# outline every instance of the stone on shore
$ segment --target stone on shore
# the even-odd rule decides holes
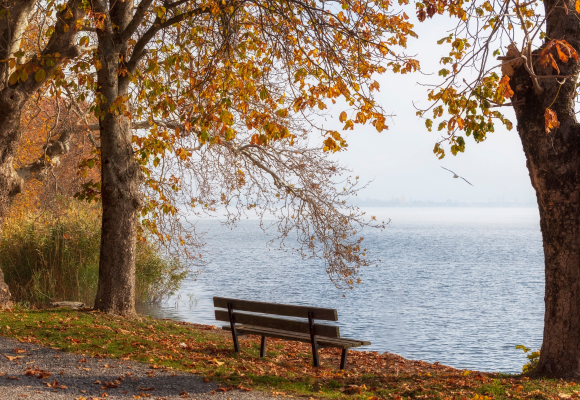
[[[54,308],[64,308],[77,309],[81,309],[86,308],[85,304],[81,302],[67,301],[61,301],[59,302],[52,302],[51,305]]]

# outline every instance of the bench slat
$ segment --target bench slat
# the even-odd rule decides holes
[[[309,327],[308,323],[286,319],[270,317],[234,312],[236,323],[262,327],[267,328],[303,333],[309,333]],[[334,338],[340,338],[339,327],[319,324],[314,324],[315,334],[318,335]],[[216,320],[229,322],[229,315],[227,311],[215,310],[215,316]]]
[[[243,325],[236,328],[239,334],[248,334],[263,335],[269,337],[310,343],[310,337],[308,334],[296,333],[292,333],[281,330],[264,328],[256,326],[245,326]],[[370,342],[344,338],[330,338],[319,336],[317,336],[317,342],[322,347],[333,347],[345,349],[369,345],[371,344]],[[223,326],[222,329],[226,330],[230,330],[230,326]]]
[[[321,320],[336,321],[338,320],[337,312],[336,309],[300,306],[261,302],[219,297],[214,297],[214,307],[223,308],[227,308],[227,303],[232,303],[234,310],[245,311],[268,314],[305,318],[308,318],[308,313],[312,312],[315,319]]]

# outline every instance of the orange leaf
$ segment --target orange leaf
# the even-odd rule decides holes
[[[571,57],[578,61],[578,54],[574,48],[565,40],[560,40],[560,43],[564,45],[566,50],[568,50],[570,54],[569,53],[569,57]]]
[[[544,115],[545,119],[545,127],[546,133],[550,133],[551,131],[552,130],[557,128],[560,126],[560,122],[558,121],[556,113],[548,108],[547,108]]]
[[[551,40],[542,50],[539,54],[539,60],[541,64],[541,65],[545,67],[549,62],[549,53],[555,43],[555,40]]]
[[[551,63],[552,67],[556,70],[559,75],[560,72],[559,67],[558,67],[556,62],[554,58],[550,53],[548,56],[551,61]]]
[[[509,76],[505,75],[501,78],[501,79],[498,84],[498,90],[503,97],[507,99],[513,97],[514,93],[509,84],[509,80],[510,80]]]
[[[577,0],[575,4],[575,9],[578,14],[580,14],[580,0]]]
[[[562,50],[561,46],[558,44],[557,43],[556,47],[558,54],[559,59],[563,62],[567,62],[569,58],[569,56],[565,54]],[[568,50],[568,49],[564,47],[565,51]]]

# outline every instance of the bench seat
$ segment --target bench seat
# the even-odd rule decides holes
[[[314,368],[319,366],[318,348],[333,347],[342,349],[340,367],[342,371],[346,366],[348,349],[369,345],[371,342],[340,337],[339,327],[335,325],[315,323],[315,320],[330,321],[338,321],[337,309],[272,303],[219,297],[214,297],[215,317],[217,321],[230,322],[221,329],[231,331],[235,353],[240,353],[238,336],[251,334],[261,336],[260,358],[266,357],[266,342],[268,337],[292,341],[299,341],[311,344]]]
[[[290,332],[283,330],[274,329],[248,325],[238,325],[236,328],[238,335],[242,335],[251,334],[281,339],[311,343],[311,338],[309,334],[294,332]],[[372,344],[369,342],[346,338],[329,338],[317,335],[317,342],[320,347],[332,347],[346,349],[369,345]],[[222,329],[231,331],[231,326],[223,326]]]

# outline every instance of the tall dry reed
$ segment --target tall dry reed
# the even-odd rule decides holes
[[[53,301],[65,300],[82,301],[89,306],[93,304],[97,289],[100,243],[100,205],[71,201],[63,212],[57,214],[49,212],[29,212],[9,218],[4,225],[0,242],[0,266],[15,301],[37,306],[44,306]],[[176,291],[188,272],[186,267],[176,259],[169,259],[163,256],[159,248],[150,243],[138,242],[136,258],[136,301],[141,302],[160,302]]]

